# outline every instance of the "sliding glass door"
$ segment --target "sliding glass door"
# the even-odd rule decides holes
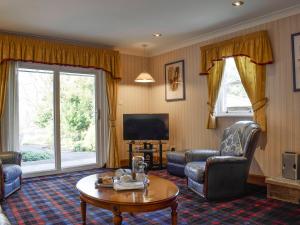
[[[64,67],[27,63],[21,63],[18,69],[18,85],[19,95],[18,99],[19,105],[19,138],[20,150],[22,153],[22,169],[24,173],[31,173],[65,169],[71,170],[83,166],[95,165],[99,162],[98,157],[99,134],[98,134],[100,119],[97,112],[99,112],[99,84],[96,85],[99,80],[96,76],[96,72],[92,70],[87,70],[69,67]]]
[[[96,110],[95,103],[95,74],[85,74],[61,72],[60,75],[60,116],[61,150],[61,158],[62,168],[78,166],[89,164],[96,163],[96,134],[95,136],[96,128],[96,121],[95,114]]]
[[[19,142],[20,150],[22,153],[22,168],[24,173],[51,170],[55,169],[54,131],[53,85],[54,72],[49,70],[41,70],[26,68],[19,68],[18,72],[19,114]]]

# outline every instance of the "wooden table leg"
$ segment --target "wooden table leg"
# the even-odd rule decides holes
[[[177,200],[175,200],[172,205],[171,207],[172,211],[171,213],[172,221],[172,225],[177,225],[177,210],[178,204]]]
[[[81,204],[81,210],[82,220],[82,224],[85,225],[86,223],[86,202],[81,199],[80,206]]]
[[[122,218],[120,210],[116,207],[113,207],[113,212],[114,216],[113,221],[114,225],[121,225],[122,223]]]

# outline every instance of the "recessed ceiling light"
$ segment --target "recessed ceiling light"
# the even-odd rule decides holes
[[[153,33],[153,36],[156,37],[161,37],[163,35],[160,33]]]
[[[233,1],[232,4],[233,6],[238,7],[243,5],[244,3],[244,1]]]

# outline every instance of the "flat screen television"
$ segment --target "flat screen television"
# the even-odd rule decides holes
[[[123,136],[124,140],[169,140],[169,114],[123,114]]]

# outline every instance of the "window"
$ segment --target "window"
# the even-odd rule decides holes
[[[231,58],[226,58],[220,90],[216,105],[215,116],[251,116],[253,115],[251,103],[245,90],[242,84],[237,68],[235,63],[234,58],[230,57]]]

